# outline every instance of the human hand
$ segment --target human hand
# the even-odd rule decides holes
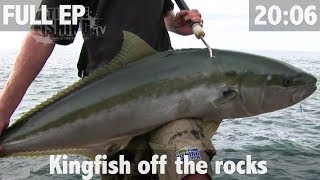
[[[3,132],[8,126],[10,121],[9,118],[1,118],[0,116],[0,137]]]
[[[202,25],[203,27],[203,21],[201,17],[201,14],[195,9],[188,11],[187,10],[183,10],[177,13],[174,21],[174,25],[175,31],[177,34],[184,35],[189,35],[193,34],[193,31],[189,24],[190,21],[194,23],[199,23],[201,27]]]
[[[6,129],[7,128],[9,124],[9,120],[1,119],[0,120],[0,136],[1,136],[5,128]],[[1,155],[3,150],[0,144],[0,157]]]

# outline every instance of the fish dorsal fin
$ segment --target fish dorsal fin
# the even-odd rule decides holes
[[[130,32],[126,31],[123,32],[124,36],[124,40],[120,51],[112,60],[111,63],[115,63],[117,62],[123,64],[125,64],[133,62],[149,55],[156,53],[157,51],[152,48],[149,44],[136,35]]]
[[[53,96],[35,107],[29,111],[8,128],[4,134],[9,133],[13,129],[20,126],[24,123],[30,118],[38,112],[47,107],[59,101],[73,92],[92,83],[125,66],[128,64],[138,61],[145,57],[153,54],[158,52],[152,48],[149,44],[142,39],[136,35],[127,31],[123,31],[124,37],[123,43],[121,49],[117,55],[109,62],[103,65],[93,72],[88,76],[76,82],[72,85]],[[3,139],[3,136],[0,140]]]

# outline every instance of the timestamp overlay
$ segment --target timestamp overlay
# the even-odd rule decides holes
[[[249,0],[249,30],[252,31],[320,31],[320,1],[310,0]]]

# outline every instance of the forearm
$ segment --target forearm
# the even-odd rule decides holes
[[[167,12],[164,16],[164,19],[167,30],[172,32],[176,33],[175,22],[175,13],[172,11]]]
[[[12,71],[3,89],[0,94],[0,121],[3,121],[3,119],[9,119],[18,105],[22,99],[29,86],[39,73],[43,67],[47,59],[50,55],[55,45],[53,44],[45,44],[36,42],[33,36],[39,36],[38,32],[30,32],[25,39]]]

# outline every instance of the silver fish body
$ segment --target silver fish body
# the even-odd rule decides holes
[[[316,77],[285,63],[265,57],[244,53],[222,50],[214,50],[216,59],[209,58],[207,49],[187,49],[152,54],[146,57],[124,65],[119,69],[80,87],[37,111],[8,130],[0,140],[0,151],[2,156],[19,155],[37,155],[55,153],[71,153],[86,154],[92,152],[104,152],[109,148],[115,148],[118,142],[127,142],[133,137],[143,134],[174,120],[186,118],[194,118],[206,121],[214,121],[218,123],[223,119],[247,117],[274,111],[288,107],[301,101],[311,95],[315,90]]]

